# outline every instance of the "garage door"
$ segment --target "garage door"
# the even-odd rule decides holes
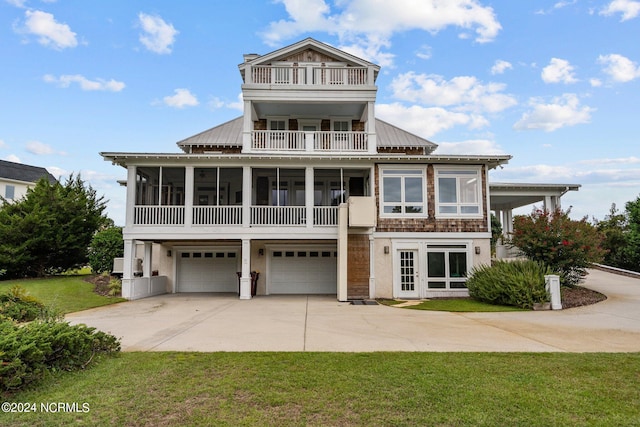
[[[337,255],[335,250],[326,249],[322,250],[312,249],[314,250],[275,250],[271,252],[270,267],[270,278],[269,294],[337,294],[336,280],[337,272]]]
[[[212,250],[208,251],[185,251],[180,253],[178,269],[177,288],[177,292],[237,292],[238,288],[238,281],[236,273],[238,270],[238,253],[234,251],[221,251]]]

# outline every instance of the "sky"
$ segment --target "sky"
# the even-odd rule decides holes
[[[265,54],[310,36],[381,66],[375,116],[439,144],[436,154],[508,154],[514,157],[504,168],[490,172],[492,182],[565,183],[583,185],[579,191],[567,193],[562,200],[563,209],[571,208],[571,217],[604,219],[614,202],[621,211],[625,203],[640,197],[640,0],[526,0],[272,0],[268,1],[72,0],[0,0],[0,159],[44,167],[64,181],[70,174],[78,174],[108,201],[107,215],[119,225],[124,225],[125,189],[115,182],[126,177],[126,171],[103,160],[99,152],[180,152],[175,142],[242,115],[239,65],[245,53]]]

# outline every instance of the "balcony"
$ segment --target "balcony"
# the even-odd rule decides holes
[[[301,131],[263,131],[257,130],[251,132],[251,151],[278,152],[311,152],[334,153],[364,153],[368,152],[368,135],[364,132],[359,132],[347,131],[343,132],[315,131],[311,132]]]
[[[243,226],[242,206],[195,206],[191,208],[193,212],[191,224],[185,221],[185,206],[134,206],[134,226],[192,226],[196,227],[209,226]],[[338,214],[338,206],[316,206],[312,208],[312,216],[307,215],[307,208],[303,206],[250,206],[250,227],[271,226],[316,226],[320,227],[337,226]],[[308,218],[313,218],[313,223],[308,223]]]
[[[317,88],[326,87],[330,88],[338,86],[364,86],[373,84],[373,71],[371,71],[371,78],[368,77],[370,72],[366,67],[328,66],[324,66],[317,64],[296,66],[291,65],[275,66],[255,66],[251,68],[251,80],[245,83],[249,84],[287,86],[313,86]]]

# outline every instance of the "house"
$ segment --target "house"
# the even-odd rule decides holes
[[[134,299],[167,292],[237,292],[242,300],[257,295],[290,294],[334,294],[340,301],[375,298],[415,298],[469,295],[465,285],[466,275],[474,266],[491,262],[490,196],[489,171],[510,161],[508,155],[435,155],[436,144],[375,117],[378,66],[310,38],[264,55],[248,54],[239,66],[244,107],[244,115],[178,142],[181,153],[139,153],[101,152],[104,159],[127,169],[127,201],[124,239],[123,296]],[[138,260],[142,260],[142,275],[134,274]],[[548,193],[549,200],[559,201],[560,193]],[[501,199],[505,210],[518,206]],[[504,188],[504,198],[518,199]]]
[[[21,198],[26,195],[28,188],[34,187],[35,182],[44,177],[52,183],[58,182],[45,168],[21,164],[3,160],[0,160],[0,195],[6,202],[12,202]]]

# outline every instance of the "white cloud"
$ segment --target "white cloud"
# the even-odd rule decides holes
[[[617,54],[611,54],[607,55],[600,55],[598,58],[598,62],[606,67],[602,70],[611,77],[614,82],[627,82],[640,77],[640,68],[636,63],[621,55]]]
[[[545,83],[563,83],[568,84],[575,83],[578,81],[575,77],[574,72],[574,68],[567,60],[556,58],[552,58],[549,65],[543,68],[541,75],[542,79]]]
[[[502,111],[517,104],[516,98],[503,92],[507,85],[499,83],[493,83],[483,84],[474,77],[470,76],[460,76],[447,80],[438,75],[417,74],[413,72],[408,72],[397,76],[391,83],[394,97],[401,100],[419,103],[426,105],[447,106],[452,107],[459,111],[472,111],[478,113],[493,113]]]
[[[633,156],[629,157],[623,158],[607,158],[591,159],[583,160],[579,162],[580,164],[593,165],[597,165],[624,164],[622,165],[631,164],[640,164],[640,158]]]
[[[20,8],[25,8],[27,0],[6,0],[7,3],[13,6]]]
[[[462,155],[467,154],[490,155],[501,155],[505,154],[504,150],[494,141],[485,139],[479,139],[475,140],[470,140],[455,142],[438,142],[438,147],[435,152],[435,154],[458,154]]]
[[[5,157],[4,160],[16,163],[22,163],[20,158],[15,155],[12,154]]]
[[[618,13],[622,13],[621,21],[624,21],[632,19],[636,17],[640,14],[640,2],[631,0],[613,0],[605,7],[599,12],[601,15],[610,16]]]
[[[26,150],[31,153],[37,155],[50,155],[55,153],[52,147],[48,145],[38,141],[31,141],[26,144]]]
[[[577,95],[573,94],[563,94],[562,96],[554,98],[551,103],[546,103],[539,99],[533,97],[530,101],[531,111],[524,113],[520,120],[513,125],[515,130],[543,130],[547,132],[554,131],[563,127],[572,126],[579,124],[589,123],[591,118],[591,113],[596,110],[587,106],[581,106]]]
[[[456,126],[463,125],[473,128],[479,128],[488,125],[488,122],[484,117],[476,115],[449,111],[443,108],[435,107],[428,108],[414,105],[408,107],[398,103],[390,104],[378,104],[376,107],[376,115],[381,119],[424,138],[429,138],[438,133]]]
[[[589,81],[590,85],[593,87],[598,87],[602,86],[602,82],[600,79],[596,78],[591,78]]]
[[[163,98],[164,104],[168,106],[180,109],[187,107],[195,106],[199,105],[199,101],[198,101],[196,96],[191,93],[188,89],[183,88],[179,88],[174,90],[175,95],[171,96],[167,96]]]
[[[358,49],[369,55],[364,58],[381,58],[387,61],[391,56],[387,53],[382,53],[380,49],[386,46],[394,33],[415,30],[426,31],[433,34],[450,27],[456,27],[466,31],[475,31],[475,41],[481,43],[492,41],[502,28],[492,8],[482,5],[476,0],[400,0],[390,1],[368,0],[336,1],[331,6],[324,0],[274,0],[284,5],[289,18],[271,22],[263,33],[266,43],[276,46],[287,40],[304,33],[320,31],[338,35],[342,45]]]
[[[212,97],[207,104],[210,108],[214,110],[218,109],[225,108],[242,111],[244,111],[244,104],[243,100],[242,93],[239,93],[237,97],[236,101],[226,101],[221,99],[217,97]]]
[[[140,42],[150,51],[160,54],[166,54],[171,53],[173,43],[175,42],[175,38],[179,32],[174,28],[172,24],[166,23],[161,17],[150,15],[140,12],[138,16],[143,32],[139,37]]]
[[[58,77],[48,74],[43,77],[44,82],[56,84],[60,87],[67,88],[73,83],[77,83],[83,91],[104,91],[119,92],[125,88],[125,83],[113,80],[113,79],[107,81],[103,79],[90,80],[81,75],[62,75]]]
[[[36,10],[27,10],[25,13],[25,27],[19,31],[38,36],[38,42],[44,46],[51,47],[58,50],[69,48],[76,47],[78,43],[76,37],[76,33],[72,31],[67,24],[62,24],[57,22],[52,14]]]
[[[426,60],[430,59],[432,56],[432,49],[429,45],[424,45],[420,47],[420,49],[416,52],[416,56],[421,59]]]
[[[71,173],[71,172],[61,168],[54,166],[50,166],[46,168],[48,172],[49,172],[58,180],[69,177]],[[83,178],[85,178],[84,175]]]
[[[502,74],[508,69],[513,69],[513,67],[511,63],[507,61],[501,60],[496,60],[494,64],[491,69],[491,74],[495,75],[498,74]]]
[[[7,145],[4,141],[5,140],[1,140],[0,138],[0,148],[4,148],[8,146]]]

